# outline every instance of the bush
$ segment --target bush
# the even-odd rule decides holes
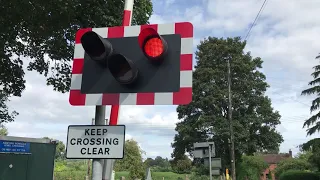
[[[173,167],[172,167],[174,172],[180,174],[187,174],[191,172],[192,168],[192,161],[187,157],[183,158],[185,159],[181,159],[177,160]]]
[[[204,175],[200,175],[192,174],[190,178],[188,179],[193,180],[208,180],[211,178],[208,176]],[[216,176],[211,179],[213,180],[221,180],[219,179],[221,178]]]
[[[162,180],[164,178],[166,180],[177,180],[179,178],[185,179],[186,175],[187,174],[178,174],[171,172],[151,172],[152,174],[152,179],[155,180]]]
[[[152,171],[155,172],[172,172],[172,170],[170,166],[168,167],[153,166],[152,168],[151,166]]]
[[[209,180],[210,179],[209,176],[202,175],[198,175],[194,174],[190,177],[190,180]]]
[[[237,169],[237,179],[244,180],[242,179],[252,180],[256,180],[260,179],[260,175],[267,167],[268,169],[268,164],[261,158],[263,157],[255,156],[242,156],[241,161],[238,165],[236,171]],[[271,173],[270,174],[271,176]]]
[[[275,174],[277,178],[279,178],[281,174],[290,170],[295,170],[300,171],[311,170],[312,168],[311,164],[306,161],[307,160],[293,158],[290,158],[283,160],[279,162],[276,169],[275,170]]]
[[[193,168],[193,173],[194,171],[195,175],[201,176],[202,175],[209,175],[209,171],[210,171],[208,166],[206,166],[202,164],[200,165],[196,166],[198,167]]]
[[[60,172],[55,172],[54,175],[54,179],[57,180],[80,180],[85,179],[86,175],[86,171],[62,171]]]
[[[279,180],[319,180],[320,178],[320,176],[313,172],[302,171],[296,170],[289,170],[285,172],[280,175]]]
[[[267,177],[267,178],[271,180],[272,178],[272,172],[269,168],[269,173]]]

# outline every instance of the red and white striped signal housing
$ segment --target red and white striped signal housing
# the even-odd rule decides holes
[[[99,28],[89,28],[81,29],[76,33],[74,54],[69,101],[72,106],[117,105],[184,105],[192,102],[192,82],[193,30],[193,25],[188,22],[178,22],[180,23],[146,25],[138,26],[126,26]]]

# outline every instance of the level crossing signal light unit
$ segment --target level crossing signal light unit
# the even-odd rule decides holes
[[[193,43],[193,27],[191,23],[185,22],[180,23],[135,26],[125,26],[101,28],[92,28],[80,29],[76,35],[74,56],[69,101],[71,105],[79,106],[94,105],[177,105],[190,103],[192,99],[192,65]]]

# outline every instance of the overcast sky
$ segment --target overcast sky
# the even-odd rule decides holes
[[[309,107],[312,98],[300,96],[302,90],[308,87],[307,83],[311,80],[312,67],[319,62],[314,58],[320,51],[320,22],[318,18],[320,10],[320,0],[269,0],[260,17],[250,34],[246,50],[251,51],[253,56],[259,56],[264,60],[263,70],[271,87],[267,92],[272,101],[273,107],[281,113],[281,124],[278,128],[285,140],[280,148],[281,152],[288,152],[290,148],[295,155],[299,150],[295,147],[311,138],[306,136],[305,129],[302,129],[303,121],[310,116]],[[51,87],[46,86],[45,78],[35,72],[26,72],[26,89],[23,93],[21,98],[12,98],[9,106],[20,113],[15,122],[7,124],[11,136],[40,137],[48,136],[65,142],[67,137],[67,126],[73,124],[90,124],[94,114],[94,107],[74,107],[69,105],[68,98],[69,94],[63,94],[53,91]],[[161,1],[153,1],[154,13],[151,19],[151,23],[168,23],[182,21],[191,21],[194,26],[195,34],[194,47],[198,44],[200,40],[210,35],[220,37],[240,36],[244,37],[260,8],[264,0],[187,0],[165,0]],[[146,152],[146,156],[151,157],[159,156],[170,157],[172,150],[171,145],[175,133],[174,128],[177,120],[176,106],[122,106],[119,123],[127,126],[127,138],[133,138],[138,141],[142,149]],[[109,106],[106,113],[109,118]],[[319,133],[313,136],[319,138]]]

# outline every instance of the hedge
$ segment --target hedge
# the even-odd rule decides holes
[[[84,180],[86,176],[86,171],[61,171],[59,172],[55,172],[54,175],[54,180]],[[171,172],[152,172],[152,179],[155,180],[162,180],[163,178],[166,180],[170,180],[185,179],[186,174],[178,174]],[[121,176],[124,176],[126,180],[128,180],[129,172],[121,171],[123,172],[116,172],[115,175],[115,180],[119,180]],[[89,179],[91,179],[90,177]]]
[[[320,180],[320,176],[317,174],[313,172],[302,171],[298,170],[290,170],[285,172],[280,175],[279,180]]]
[[[86,176],[86,171],[62,171],[58,172],[54,172],[54,180],[84,180]]]

